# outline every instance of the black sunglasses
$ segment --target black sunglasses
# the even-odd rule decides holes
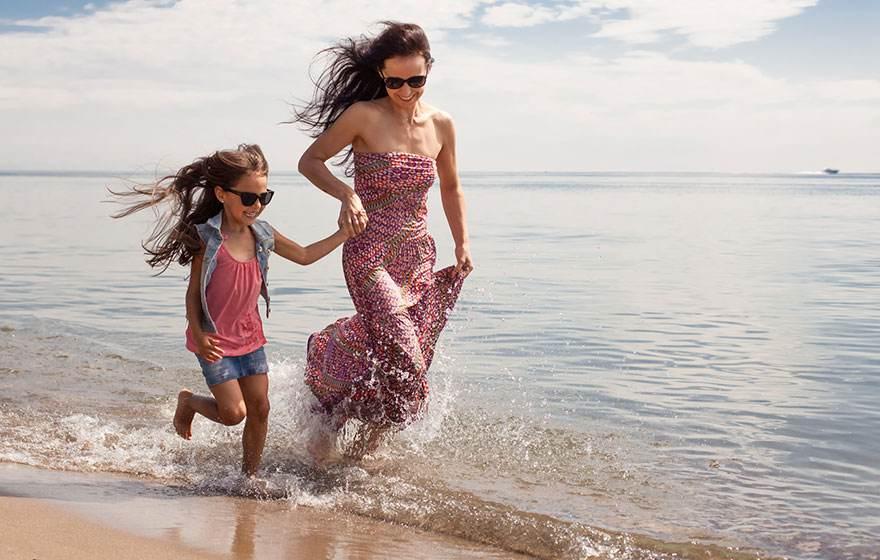
[[[390,77],[383,77],[384,84],[386,88],[394,90],[399,89],[406,83],[412,88],[420,88],[424,86],[427,79],[427,75],[418,75],[416,76],[412,76],[408,78]]]
[[[241,203],[245,206],[251,206],[255,204],[258,199],[263,206],[269,205],[274,195],[274,191],[268,190],[262,193],[243,192],[225,188],[223,190],[237,195],[241,198]]]

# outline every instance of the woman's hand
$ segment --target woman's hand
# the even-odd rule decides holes
[[[455,248],[456,266],[455,265],[456,272],[464,274],[466,276],[472,272],[474,267],[472,261],[469,248],[466,244]]]
[[[343,200],[337,224],[341,230],[343,230],[348,239],[363,232],[366,228],[368,221],[368,216],[364,209],[360,199],[356,193],[352,193]]]
[[[203,333],[195,336],[195,340],[197,348],[197,354],[210,363],[215,363],[223,358],[223,350],[219,347],[217,339],[207,334]]]

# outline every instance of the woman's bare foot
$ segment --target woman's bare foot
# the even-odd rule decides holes
[[[317,428],[311,435],[307,444],[307,450],[312,460],[316,466],[324,466],[333,462],[336,449],[336,433],[325,428]]]
[[[354,436],[344,454],[347,460],[357,462],[374,453],[378,450],[386,434],[389,433],[389,428],[365,423],[358,426]]]
[[[178,435],[184,439],[188,440],[192,438],[192,433],[191,429],[195,411],[189,404],[189,399],[194,395],[191,391],[184,389],[179,392],[177,407],[174,415],[173,422],[174,427]]]

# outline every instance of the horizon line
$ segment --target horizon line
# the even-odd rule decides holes
[[[646,171],[624,170],[478,170],[460,170],[458,174],[539,174],[546,175],[553,174],[557,175],[576,174],[637,174],[642,175],[646,174],[711,175],[818,175],[830,177],[839,176],[868,175],[880,175],[880,170],[872,171],[839,171],[835,173],[828,173],[823,170],[806,170],[794,171],[788,170],[766,171],[721,171],[701,170],[697,171],[671,170],[654,170]],[[42,176],[65,175],[98,175],[102,176],[143,175],[148,173],[144,171],[111,169],[0,169],[0,176]],[[296,176],[303,176],[296,170],[274,170],[269,175]]]

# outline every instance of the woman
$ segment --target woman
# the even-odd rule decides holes
[[[316,139],[300,158],[299,171],[320,189],[341,201],[338,225],[352,236],[343,248],[343,269],[357,315],[339,320],[309,338],[306,381],[331,419],[330,425],[337,431],[351,417],[369,427],[373,435],[411,422],[422,409],[428,395],[427,372],[438,336],[457,298],[463,279],[473,270],[465,220],[465,205],[456,167],[454,126],[449,115],[421,101],[433,60],[425,33],[418,25],[385,22],[383,31],[373,39],[347,40],[325,51],[332,61],[318,79],[313,101],[298,111],[294,120],[309,129]],[[434,272],[435,244],[426,229],[426,196],[435,178],[439,177],[443,207],[455,244],[455,266]],[[354,189],[332,175],[325,162],[345,148],[355,184]],[[317,444],[312,446],[313,453],[322,453]]]

